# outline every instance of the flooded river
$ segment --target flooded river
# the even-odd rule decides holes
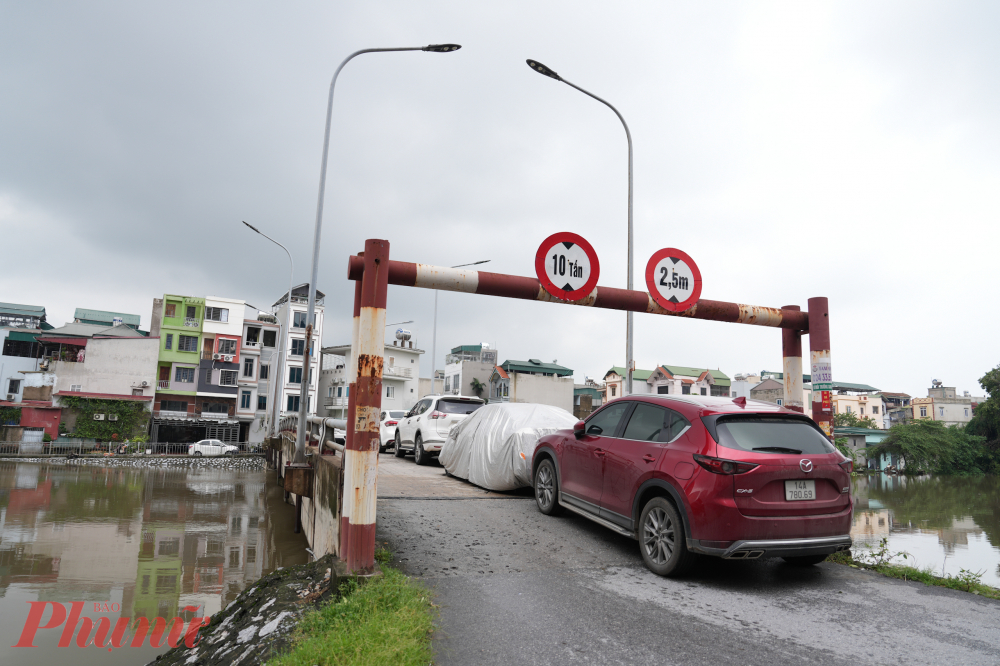
[[[191,617],[183,608],[198,605],[198,615],[208,616],[224,607],[245,588],[274,569],[308,561],[304,536],[294,533],[294,508],[282,501],[282,490],[275,485],[273,472],[212,468],[124,468],[9,462],[0,462],[0,618],[0,664],[54,664],[70,658],[74,664],[143,664],[165,650],[148,647],[104,650],[95,647],[58,649],[59,631],[39,631],[34,642],[37,648],[11,648],[19,639],[32,601],[86,602],[84,617],[108,617],[113,625],[119,617]],[[107,604],[116,612],[94,613],[94,603]]]
[[[983,573],[982,582],[1000,588],[1000,477],[902,477],[880,474],[854,477],[855,510],[853,532],[856,553],[860,544],[869,544],[876,547],[884,536],[891,552],[905,551],[911,556],[907,559],[897,558],[893,561],[922,569],[930,567],[936,575],[958,575],[961,569]]]

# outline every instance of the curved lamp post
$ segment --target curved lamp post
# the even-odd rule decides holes
[[[617,109],[605,100],[563,78],[554,71],[538,61],[529,59],[525,62],[535,71],[550,78],[560,81],[602,103],[612,110],[620,120],[625,130],[628,146],[628,264],[627,287],[630,292],[633,288],[633,152],[631,135],[625,120]],[[633,362],[633,313],[629,310],[627,317],[626,368],[625,394],[632,394]]]
[[[275,385],[274,398],[271,410],[272,414],[271,437],[277,437],[279,433],[278,424],[280,409],[280,383],[283,379],[284,373],[282,362],[287,344],[287,336],[290,329],[291,303],[294,269],[293,261],[290,253],[285,246],[268,236],[252,225],[244,221],[243,222],[247,227],[283,249],[288,257],[290,265],[290,272],[289,287],[287,296],[288,302],[286,327],[278,353],[277,373],[272,373],[268,380]]]
[[[293,463],[300,464],[305,462],[305,436],[309,386],[309,361],[312,344],[311,338],[314,324],[316,292],[325,187],[333,101],[336,82],[341,71],[350,60],[361,54],[379,52],[412,51],[422,51],[443,53],[454,52],[462,47],[457,44],[433,44],[420,47],[402,47],[362,49],[351,54],[339,65],[334,74],[330,85],[326,118],[313,246],[311,278],[309,285],[306,336],[306,353],[304,357],[303,380],[301,386],[295,453]]]

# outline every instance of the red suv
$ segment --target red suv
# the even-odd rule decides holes
[[[642,558],[649,569],[663,576],[680,575],[690,566],[696,553],[738,560],[778,556],[793,564],[807,565],[821,562],[828,554],[849,549],[853,502],[850,494],[852,463],[839,453],[810,418],[770,403],[715,397],[646,395],[626,397],[610,402],[569,431],[562,431],[540,438],[533,456],[533,481],[537,506],[542,513],[550,515],[565,508],[639,541]]]

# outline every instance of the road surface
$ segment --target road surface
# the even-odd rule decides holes
[[[1000,602],[965,593],[896,580],[830,563],[798,569],[776,559],[745,562],[704,559],[687,578],[675,580],[658,577],[644,568],[635,542],[568,512],[553,518],[538,513],[529,490],[510,494],[488,492],[446,475],[440,466],[417,467],[410,456],[401,460],[384,453],[380,459],[377,539],[389,545],[401,570],[420,578],[435,592],[440,611],[434,642],[437,664],[730,664],[742,666],[763,664],[1000,664]]]

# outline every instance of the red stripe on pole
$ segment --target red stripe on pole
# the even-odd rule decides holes
[[[539,280],[534,278],[478,271],[478,284],[475,294],[497,296],[527,300],[537,300],[540,288]]]
[[[364,269],[366,275],[370,275],[373,279],[362,280],[361,307],[385,308],[386,304],[387,290],[388,283],[384,276],[388,271],[388,253],[389,245],[388,241],[376,239],[370,239],[365,242]]]
[[[593,307],[636,312],[647,312],[649,300],[646,292],[598,286]]]
[[[351,562],[367,562],[372,563],[366,568],[373,569],[375,549],[375,524],[354,525],[350,523],[345,515],[341,520],[341,534],[350,533],[351,537],[346,548],[341,555],[341,559],[346,561],[349,567]]]

